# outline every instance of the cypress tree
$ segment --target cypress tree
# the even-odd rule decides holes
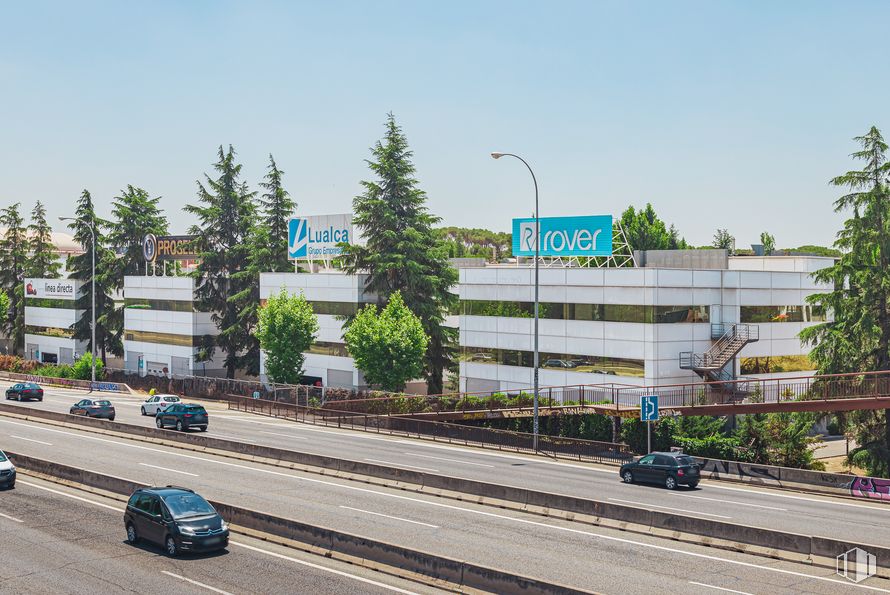
[[[231,145],[226,152],[221,145],[218,151],[218,160],[214,167],[218,175],[215,179],[205,175],[205,183],[198,182],[198,205],[186,205],[185,210],[198,218],[199,224],[192,227],[191,233],[199,237],[195,246],[201,260],[194,274],[197,280],[196,297],[199,307],[209,312],[219,331],[219,335],[206,342],[198,356],[205,361],[211,358],[217,348],[223,352],[227,378],[234,378],[235,371],[254,355],[244,351],[256,340],[251,333],[256,324],[256,308],[253,309],[253,320],[246,319],[244,303],[251,289],[251,275],[236,275],[249,267],[251,255],[251,233],[257,209],[253,202],[254,195],[240,179],[241,165],[235,162],[235,152]]]
[[[124,355],[122,342],[115,323],[115,306],[112,296],[112,282],[111,273],[114,269],[116,258],[114,252],[108,248],[103,231],[109,224],[96,216],[92,199],[89,191],[84,189],[78,201],[74,221],[67,226],[73,231],[74,239],[82,246],[83,253],[69,257],[67,266],[70,278],[83,281],[82,288],[75,301],[75,308],[83,312],[73,326],[74,338],[86,343],[86,352],[92,353],[91,321],[92,317],[92,285],[96,283],[96,335],[97,349],[101,356],[103,365],[107,364],[107,356],[109,352],[119,357]],[[96,275],[94,280],[92,273],[92,235],[90,231],[90,225],[94,226],[96,238]]]
[[[424,360],[423,374],[430,393],[441,393],[443,388],[443,371],[452,367],[455,360],[457,329],[444,326],[445,315],[455,307],[456,297],[451,291],[457,285],[457,272],[447,261],[447,250],[433,226],[440,222],[440,218],[431,214],[426,207],[426,193],[419,188],[407,140],[391,113],[387,116],[384,139],[375,144],[368,164],[377,180],[361,182],[365,191],[353,200],[354,222],[362,231],[365,246],[352,245],[344,249],[345,270],[352,273],[369,272],[367,289],[378,294],[380,306],[385,304],[391,294],[400,291],[405,303],[420,320],[429,339]]]
[[[0,211],[0,225],[6,229],[0,241],[0,287],[9,297],[9,311],[3,313],[0,326],[12,342],[12,354],[18,355],[24,344],[24,287],[23,283],[27,261],[27,251],[28,243],[23,220],[20,213],[20,203],[16,203]]]
[[[269,154],[270,162],[264,181],[260,185],[267,191],[261,195],[259,201],[263,208],[264,216],[265,238],[261,237],[257,239],[265,240],[267,252],[264,270],[271,272],[288,272],[293,270],[293,264],[287,257],[288,243],[288,221],[295,212],[296,204],[282,185],[282,176],[285,172],[278,168],[273,156]]]
[[[28,227],[29,236],[28,243],[29,254],[26,267],[26,276],[40,278],[56,278],[59,274],[61,266],[52,241],[52,229],[46,219],[46,211],[44,206],[38,199],[32,211],[31,223]]]

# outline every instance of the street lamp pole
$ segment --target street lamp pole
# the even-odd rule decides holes
[[[96,381],[96,358],[97,354],[96,343],[96,285],[95,272],[96,242],[94,226],[94,222],[90,222],[88,228],[91,234],[92,249],[91,260],[91,359],[91,391]],[[59,221],[77,221],[73,218],[59,217]]]
[[[535,207],[534,211],[535,225],[534,293],[534,325],[533,386],[533,451],[538,452],[539,420],[539,266],[540,254],[539,247],[540,227],[538,187],[535,175],[529,164],[521,157],[513,153],[491,152],[492,158],[497,159],[503,156],[510,156],[519,160],[526,166],[532,177],[535,190]]]

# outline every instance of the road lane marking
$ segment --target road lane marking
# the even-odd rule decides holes
[[[24,521],[20,519],[1,513],[0,512],[0,517],[19,523],[24,523]]]
[[[197,474],[181,471],[164,467],[143,463],[140,462],[139,465],[153,468],[170,472],[177,473],[194,477],[199,477],[199,475]]]
[[[728,516],[702,512],[685,509],[675,508],[648,503],[614,498],[608,498],[608,500],[623,503],[630,504],[642,507],[655,508],[675,511],[693,514],[694,515],[703,515],[726,519],[731,519],[732,517]]]
[[[689,580],[689,584],[717,590],[725,592],[733,593],[741,595],[754,595],[747,592],[730,589],[698,582],[690,581]]]
[[[356,575],[350,574],[343,571],[325,567],[317,564],[259,548],[245,544],[229,541],[230,545],[234,545],[243,548],[266,555],[289,561],[315,569],[350,578],[363,583],[373,585],[387,590],[406,595],[418,595],[417,593],[392,586]]]
[[[395,587],[363,577],[288,556],[253,546],[230,540],[229,545],[234,545],[255,552],[281,559],[329,573],[345,577],[367,584],[373,585],[387,590],[406,595],[418,595],[417,593]],[[20,484],[35,488],[104,508],[120,513],[125,508],[120,508],[43,486],[26,481],[19,480]]]
[[[439,471],[436,469],[416,466],[400,463],[393,462],[382,460],[369,458],[365,458],[364,461],[389,465],[397,467],[401,467],[411,469],[416,469],[426,471],[435,472]]]
[[[787,509],[783,508],[769,506],[749,503],[737,501],[714,498],[684,494],[673,494],[679,497],[688,498],[692,498],[713,501],[723,503],[759,508],[787,512]]]
[[[392,519],[409,523],[416,524],[438,529],[439,526],[398,517],[361,509],[340,505],[339,508],[350,510],[367,514]]]
[[[49,446],[53,446],[53,444],[46,442],[34,439],[32,439],[21,436],[10,434],[10,437],[31,442],[33,442]]]
[[[310,440],[306,437],[296,436],[291,434],[287,434],[275,432],[266,431],[262,430],[258,430],[259,433],[267,434],[285,437],[292,439],[299,440]]]
[[[166,575],[177,579],[197,586],[213,592],[218,593],[222,595],[234,595],[228,592],[211,586],[188,578],[182,576],[165,570],[160,572]]]
[[[17,483],[56,494],[62,496],[70,498],[112,510],[116,512],[120,512],[124,510],[124,508],[119,508],[98,502],[50,488],[19,479]]]
[[[403,454],[435,460],[446,461],[461,464],[491,468],[495,467],[492,465],[484,464],[454,459],[420,454],[418,453],[404,452]]]

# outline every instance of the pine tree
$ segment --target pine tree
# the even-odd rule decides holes
[[[119,357],[124,355],[122,342],[117,327],[122,327],[122,317],[119,325],[115,323],[116,315],[111,286],[113,282],[111,275],[116,263],[115,253],[108,248],[103,231],[109,224],[96,216],[91,195],[84,189],[77,203],[74,222],[68,223],[75,239],[81,246],[84,252],[69,257],[67,266],[70,278],[82,281],[82,288],[75,301],[75,308],[83,312],[73,327],[75,340],[86,342],[86,353],[92,353],[92,284],[96,282],[96,341],[103,365],[107,363],[107,356],[109,352]],[[95,228],[97,249],[96,256],[96,277],[94,282],[92,271],[92,235],[90,231],[91,224]]]
[[[814,346],[809,356],[818,364],[820,373],[835,373],[890,370],[890,246],[890,161],[887,157],[888,146],[877,128],[873,127],[865,134],[854,139],[862,148],[851,156],[865,164],[863,169],[848,172],[831,180],[832,185],[850,190],[834,202],[836,212],[852,209],[854,215],[846,221],[834,245],[843,253],[833,266],[822,269],[813,274],[815,279],[834,288],[831,292],[810,296],[807,301],[824,306],[834,316],[832,321],[809,327],[801,331],[801,340]],[[866,466],[871,474],[890,476],[890,410],[855,412],[852,417],[857,425],[857,441],[860,448],[850,456]]]
[[[256,340],[252,333],[256,325],[256,308],[245,308],[245,301],[250,299],[253,280],[251,275],[236,275],[249,267],[251,255],[251,233],[257,207],[253,204],[254,193],[249,192],[246,183],[240,181],[241,165],[235,162],[235,151],[230,145],[227,152],[220,146],[218,152],[218,162],[213,165],[219,176],[214,180],[205,174],[206,185],[198,181],[198,205],[187,205],[184,210],[198,217],[199,225],[193,226],[191,232],[199,237],[195,247],[201,259],[195,274],[197,281],[196,296],[199,306],[210,313],[220,333],[202,348],[199,357],[205,361],[211,358],[217,348],[223,352],[227,378],[233,378],[237,369],[255,355],[244,351]]]
[[[29,236],[28,243],[29,254],[26,267],[26,276],[37,278],[54,278],[58,277],[61,266],[52,241],[52,229],[46,219],[46,210],[43,204],[38,200],[32,210],[31,223],[28,227]]]
[[[451,291],[457,285],[457,272],[448,262],[446,249],[433,227],[441,220],[427,211],[425,192],[419,188],[406,137],[390,112],[387,117],[385,137],[372,148],[373,159],[367,163],[378,180],[361,182],[366,191],[353,200],[354,223],[362,230],[365,246],[351,245],[344,250],[345,269],[350,273],[369,272],[367,290],[377,293],[380,305],[385,304],[391,294],[400,291],[405,303],[420,320],[429,339],[425,357],[423,373],[430,393],[441,393],[443,388],[443,372],[454,365],[457,329],[444,326],[445,314],[455,307],[456,297]]]
[[[265,239],[268,252],[264,270],[272,272],[287,272],[293,270],[293,264],[287,257],[288,243],[288,221],[295,212],[296,205],[282,185],[282,176],[285,172],[278,168],[273,156],[270,154],[269,170],[265,177],[265,181],[260,184],[267,191],[258,199],[263,208],[264,226],[267,233]]]
[[[2,321],[0,327],[12,341],[12,353],[17,355],[24,344],[24,287],[23,283],[27,261],[27,251],[28,243],[23,220],[20,213],[20,203],[16,203],[0,211],[0,226],[5,227],[5,232],[0,242],[0,287],[9,297],[9,311],[2,313]]]

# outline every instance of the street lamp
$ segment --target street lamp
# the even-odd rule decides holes
[[[534,211],[535,225],[535,255],[534,266],[535,270],[534,281],[534,349],[533,364],[534,368],[533,377],[533,451],[538,452],[539,416],[539,259],[540,255],[539,248],[539,233],[540,229],[538,187],[534,173],[529,164],[521,157],[513,153],[491,152],[491,158],[498,159],[504,156],[510,156],[519,160],[526,166],[532,177],[535,190],[535,207]]]
[[[94,226],[94,222],[90,221],[88,227],[91,233],[92,247],[91,294],[91,366],[91,391],[96,381],[96,287],[95,270],[96,242]],[[59,221],[76,221],[76,218],[64,217],[59,217]]]

